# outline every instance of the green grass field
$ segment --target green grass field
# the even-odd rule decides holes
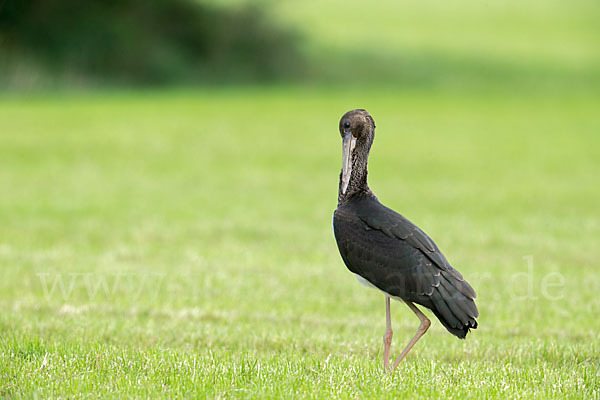
[[[270,11],[281,21],[297,27],[308,41],[305,52],[324,67],[312,85],[300,86],[88,93],[8,94],[0,95],[0,397],[51,398],[451,398],[574,399],[600,398],[600,277],[598,270],[600,227],[600,51],[597,4],[593,1],[557,2],[450,3],[381,1],[366,10],[358,1],[327,0],[302,7],[285,2]],[[382,202],[424,228],[477,291],[481,325],[462,342],[447,333],[438,320],[391,377],[384,375],[382,361],[385,314],[383,294],[362,287],[341,261],[331,229],[331,215],[336,206],[341,154],[338,120],[346,110],[368,108],[378,125],[369,170],[370,185]],[[419,321],[404,304],[392,303],[392,357],[396,357],[415,332]]]
[[[598,101],[591,97],[550,98],[407,93],[402,94],[319,92],[291,90],[99,95],[3,100],[0,106],[0,184],[3,189],[0,199],[0,393],[5,396],[75,397],[289,397],[478,398],[593,398],[599,395],[598,278],[597,272],[600,192],[597,183],[600,153]],[[385,327],[383,295],[359,285],[340,260],[331,230],[341,152],[336,122],[345,109],[358,106],[370,108],[378,125],[370,170],[370,183],[382,201],[422,225],[479,292],[480,327],[461,342],[447,333],[437,322],[390,379],[382,373],[382,335]],[[393,303],[394,351],[396,355],[413,334],[419,322],[404,304]]]

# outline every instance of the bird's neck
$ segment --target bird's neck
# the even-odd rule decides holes
[[[342,194],[342,184],[341,173],[340,178],[338,196],[338,205],[344,203],[354,196],[362,194],[367,195],[373,195],[368,185],[367,181],[368,169],[367,171],[368,153],[363,155],[359,153],[353,158],[351,175],[346,191]]]

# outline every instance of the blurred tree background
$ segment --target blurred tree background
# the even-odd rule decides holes
[[[578,90],[600,87],[600,6],[592,0],[529,2],[478,2],[463,0],[449,3],[432,0],[398,2],[385,0],[366,5],[362,2],[331,0],[322,1],[250,2],[243,0],[92,0],[83,2],[72,0],[0,0],[0,87],[11,88],[113,86],[203,85],[251,83],[279,83],[327,85],[350,84],[426,88],[521,88],[526,87]]]
[[[276,81],[296,73],[301,64],[296,44],[298,37],[290,31],[279,28],[266,19],[259,6],[249,5],[228,8],[189,0],[92,0],[84,2],[77,0],[4,0],[0,2],[0,50],[5,84],[12,80],[17,86],[24,71],[39,83],[104,84],[151,85],[182,83],[212,83],[226,81]]]

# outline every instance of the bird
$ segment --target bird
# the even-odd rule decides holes
[[[453,268],[434,241],[422,230],[402,215],[383,205],[369,187],[367,181],[367,167],[370,150],[374,140],[375,124],[373,117],[364,109],[355,109],[345,113],[338,124],[342,139],[343,161],[339,180],[338,203],[333,215],[333,231],[342,260],[350,271],[355,274],[360,283],[383,292],[385,297],[386,317],[386,328],[383,336],[384,348],[384,370],[391,374],[431,325],[431,321],[416,305],[429,309],[449,332],[460,339],[465,339],[470,330],[477,328],[479,313],[475,303],[476,292],[457,270]],[[393,333],[391,324],[390,305],[391,298],[405,303],[421,321],[415,334],[390,368],[389,363],[390,351]]]

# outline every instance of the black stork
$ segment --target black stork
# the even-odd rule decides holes
[[[384,345],[384,368],[391,373],[428,329],[431,322],[417,307],[415,303],[431,310],[448,331],[463,340],[471,329],[477,328],[478,309],[475,304],[476,293],[459,272],[451,266],[444,255],[430,237],[406,218],[381,204],[367,184],[367,165],[370,149],[374,139],[375,122],[367,110],[357,109],[345,113],[339,123],[339,130],[342,137],[343,164],[339,182],[338,204],[333,216],[334,235],[342,258],[348,269],[355,274],[360,283],[384,292],[386,305],[386,329],[383,337]],[[416,333],[389,370],[389,359],[392,336],[390,309],[390,297],[402,301],[419,317],[420,325]]]

